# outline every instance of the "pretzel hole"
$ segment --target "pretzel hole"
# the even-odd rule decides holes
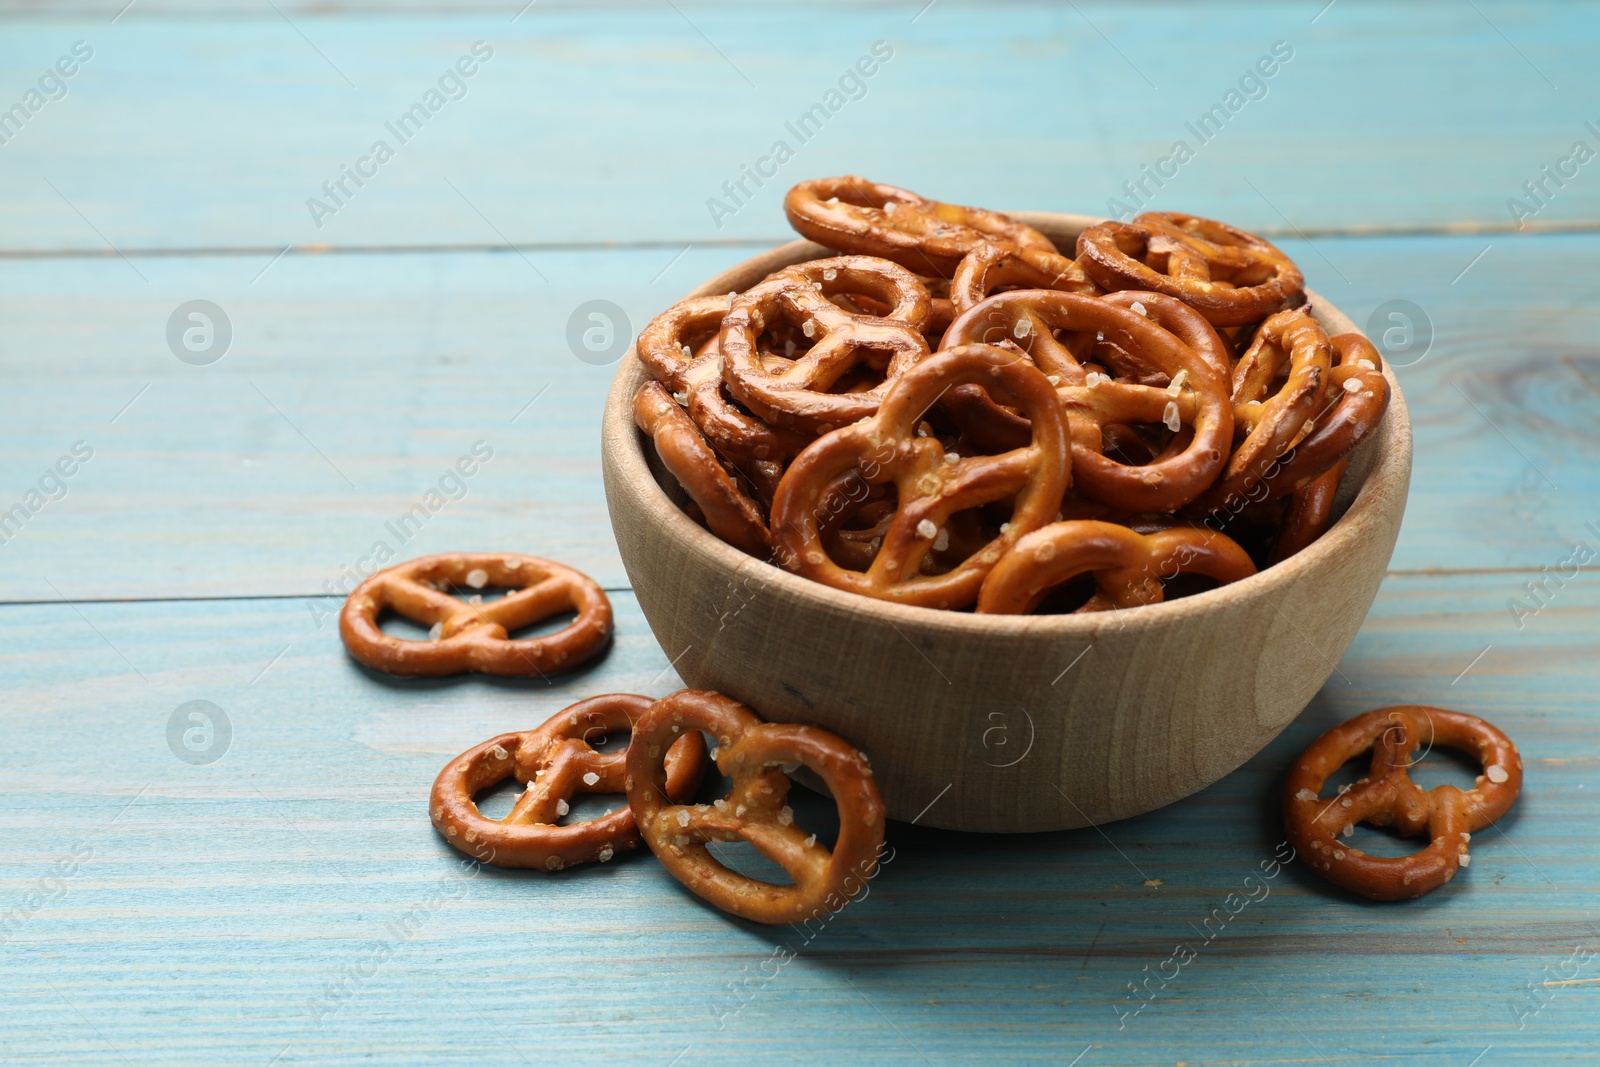
[[[517,640],[547,636],[555,633],[572,624],[577,619],[577,611],[567,610],[549,617],[512,630],[508,634],[508,639]]]
[[[1475,788],[1476,778],[1484,773],[1477,760],[1466,754],[1438,744],[1429,749],[1425,740],[1411,756],[1412,763],[1407,772],[1414,783],[1424,790],[1430,790],[1441,784],[1452,785],[1465,792]]]
[[[503,781],[480,792],[473,800],[483,817],[495,820],[502,819],[510,813],[516,800],[525,790],[525,786],[513,777],[509,777]]]
[[[1338,842],[1372,856],[1382,858],[1399,858],[1413,855],[1426,845],[1426,834],[1421,838],[1407,838],[1400,835],[1391,827],[1378,827],[1355,823],[1351,836],[1338,836]]]
[[[378,627],[385,635],[402,640],[415,641],[430,641],[430,627],[389,610],[384,610],[378,620]]]
[[[1070,614],[1084,606],[1097,590],[1093,575],[1082,575],[1059,585],[1048,591],[1033,614],[1039,615],[1050,614]]]
[[[614,794],[601,794],[579,793],[570,799],[568,813],[557,820],[557,825],[570,825],[598,819],[627,805],[626,797]]]
[[[782,866],[763,855],[747,842],[742,841],[712,841],[707,843],[707,849],[714,859],[735,873],[751,879],[781,887],[793,885],[793,879]]]

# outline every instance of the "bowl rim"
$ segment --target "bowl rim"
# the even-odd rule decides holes
[[[899,626],[969,635],[1095,636],[1105,631],[1148,630],[1189,623],[1238,601],[1281,594],[1338,557],[1358,552],[1365,540],[1383,530],[1385,513],[1397,488],[1404,498],[1411,463],[1412,439],[1407,405],[1391,366],[1385,359],[1382,370],[1390,389],[1390,401],[1379,425],[1357,450],[1375,449],[1361,486],[1340,517],[1319,539],[1289,558],[1237,582],[1162,603],[1092,613],[1040,615],[981,615],[974,612],[897,604],[837,589],[792,573],[732,547],[693,520],[665,493],[646,460],[642,435],[632,422],[632,395],[648,376],[631,345],[615,373],[602,418],[602,452],[608,474],[606,488],[608,498],[628,485],[643,486],[637,501],[658,533],[735,577],[749,571],[775,592],[807,600],[834,614],[877,619]],[[727,293],[734,277],[839,253],[805,239],[777,246],[728,268],[681,298]],[[1103,220],[1092,216],[1047,212],[1010,212],[1013,218],[1040,229],[1078,229]],[[1365,333],[1325,298],[1307,288],[1314,315],[1330,333]]]

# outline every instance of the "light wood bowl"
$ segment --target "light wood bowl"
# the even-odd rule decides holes
[[[1406,403],[1388,367],[1391,401],[1379,429],[1355,452],[1340,491],[1340,518],[1321,539],[1287,561],[1237,583],[1171,602],[1098,614],[1025,617],[987,616],[892,605],[827,587],[785,572],[725,544],[681,512],[681,490],[662,472],[631,420],[631,398],[646,374],[631,350],[619,367],[603,417],[603,462],[606,496],[618,546],[643,613],[686,684],[732,695],[769,720],[814,723],[839,734],[868,753],[891,818],[951,829],[1004,833],[1066,829],[1130,817],[1185,798],[1245,763],[1296,717],[1330,676],[1372,605],[1398,535],[1409,483],[1412,447]],[[742,291],[777,268],[834,253],[798,240],[755,257],[703,284],[693,295]],[[1026,212],[1017,216],[1069,250],[1091,217]],[[1312,292],[1316,316],[1330,334],[1356,331],[1356,325]]]

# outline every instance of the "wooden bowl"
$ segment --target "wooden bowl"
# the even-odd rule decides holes
[[[1097,824],[1143,813],[1188,796],[1242,765],[1299,714],[1331,674],[1373,603],[1397,538],[1409,482],[1412,446],[1407,410],[1399,384],[1385,367],[1392,398],[1381,425],[1354,454],[1340,492],[1338,521],[1307,550],[1244,581],[1171,602],[1097,614],[1026,617],[988,616],[893,605],[826,587],[759,561],[725,544],[681,512],[681,492],[660,469],[631,420],[631,397],[647,374],[630,350],[618,370],[604,414],[603,461],[606,495],[618,546],[638,601],[658,640],[687,685],[732,695],[769,720],[814,723],[838,733],[868,753],[891,818],[951,829],[992,832],[1048,831]],[[783,266],[834,253],[798,240],[755,257],[701,285],[694,295],[741,291]],[[1068,249],[1093,218],[1034,212],[1017,216]],[[1355,325],[1316,294],[1307,293],[1329,334],[1356,331]]]

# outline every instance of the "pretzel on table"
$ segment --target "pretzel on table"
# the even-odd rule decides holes
[[[627,803],[599,818],[563,825],[559,822],[579,794],[624,794],[626,752],[601,753],[592,748],[612,732],[629,731],[654,702],[652,698],[628,694],[614,694],[589,698],[561,711],[535,730],[499,735],[452,759],[440,772],[431,791],[429,806],[433,825],[450,845],[494,866],[555,871],[589,861],[607,862],[617,853],[637,848],[639,837],[633,815]],[[668,795],[680,802],[693,797],[706,767],[706,746],[702,735],[692,732],[678,738],[664,758],[664,779]],[[482,815],[474,797],[512,777],[527,787],[504,818],[495,820]]]
[[[1131,512],[1171,511],[1207,490],[1227,462],[1235,429],[1226,384],[1204,357],[1146,315],[1099,298],[1064,292],[1024,290],[998,294],[962,314],[946,333],[946,345],[1005,340],[1018,347],[1051,379],[1071,426],[1073,478],[1078,492]],[[980,447],[1001,447],[1025,439],[1026,422],[973,389],[953,389],[943,402],[944,409]],[[1105,425],[1138,423],[1166,425],[1170,431],[1191,430],[1180,449],[1144,466],[1127,466],[1105,455],[1102,437]],[[1165,387],[1120,381],[1095,373],[1093,381],[1070,347],[1053,337],[1058,329],[1076,335],[1087,352],[1115,346],[1169,379]]]
[[[783,564],[798,573],[832,587],[898,603],[955,609],[973,603],[986,572],[1019,537],[1053,519],[1072,474],[1065,418],[1056,394],[1043,374],[1023,356],[987,345],[973,344],[942,351],[895,378],[876,415],[821,437],[793,461],[780,484],[772,509],[772,532]],[[924,412],[952,387],[979,383],[991,394],[1022,409],[1031,421],[1027,443],[998,455],[963,456],[947,450],[937,438],[914,435]],[[898,505],[877,552],[866,571],[846,570],[828,557],[819,530],[824,497],[837,478],[855,470],[870,484],[895,483]],[[918,574],[952,514],[1013,497],[1015,501],[1008,527],[942,575]]]
[[[1077,255],[1087,274],[1106,290],[1136,289],[1161,292],[1185,301],[1218,327],[1253,323],[1301,302],[1304,291],[1303,276],[1290,258],[1264,239],[1219,222],[1179,213],[1144,213],[1129,223],[1109,221],[1086,228],[1078,239]]]
[[[1315,873],[1341,887],[1376,900],[1397,900],[1418,897],[1449,881],[1469,860],[1469,836],[1497,821],[1513,805],[1522,784],[1522,760],[1514,743],[1496,727],[1474,716],[1435,707],[1403,705],[1369,711],[1324,733],[1301,754],[1287,775],[1282,793],[1288,840]],[[1406,774],[1418,745],[1445,746],[1473,755],[1483,769],[1471,791],[1444,784],[1424,792]],[[1340,841],[1358,823],[1393,828],[1404,837],[1429,836],[1430,844],[1420,852],[1397,858],[1371,856]],[[1368,775],[1332,797],[1319,796],[1327,778],[1369,747],[1373,755]]]
[[[612,613],[608,598],[594,581],[574,569],[532,556],[509,553],[448,553],[414,559],[376,573],[350,594],[340,614],[340,635],[351,656],[368,667],[404,676],[438,676],[470,671],[517,677],[570,669],[599,652],[610,636]],[[386,608],[433,628],[428,640],[407,640],[384,634],[377,619]],[[508,633],[570,610],[577,611],[577,619],[558,632],[541,637],[510,639]],[[470,603],[453,596],[449,590],[480,590],[488,587],[516,590],[495,601]]]
[[[1248,554],[1227,536],[1210,530],[1180,525],[1143,534],[1119,524],[1090,520],[1056,522],[1023,536],[999,561],[984,580],[976,608],[980,614],[1031,614],[1051,591],[1076,578],[1092,574],[1097,590],[1077,612],[1092,612],[1161,602],[1164,598],[1162,581],[1183,574],[1201,574],[1227,585],[1257,572]]]
[[[724,468],[698,428],[659,382],[644,382],[634,396],[633,411],[636,424],[653,442],[660,460],[702,512],[707,526],[726,542],[760,559],[770,554],[771,538],[760,510]]]
[[[778,272],[735,298],[723,321],[719,341],[725,379],[733,397],[771,424],[817,434],[871,416],[892,380],[925,357],[929,350],[920,331],[929,318],[932,298],[914,274],[888,260],[850,256],[811,261]],[[792,359],[762,352],[758,343],[764,331],[781,322],[796,325],[813,345]],[[829,298],[838,293],[865,293],[890,306],[887,316],[869,316],[847,311]],[[840,379],[864,364],[884,379],[864,391],[832,391]]]
[[[917,273],[951,277],[965,255],[981,244],[999,243],[1056,253],[1055,244],[1037,231],[1002,214],[988,210],[939,202],[899,188],[850,175],[804,181],[793,187],[785,197],[784,209],[790,223],[799,234],[824,246],[853,254],[888,258]]]
[[[714,692],[683,690],[656,701],[638,722],[627,754],[625,783],[630,805],[644,839],[670,873],[692,891],[720,909],[749,920],[771,924],[803,921],[844,908],[875,872],[885,833],[885,811],[865,756],[832,733],[807,725],[767,724],[738,702]],[[702,731],[716,738],[715,764],[733,782],[728,795],[712,804],[688,804],[674,798],[663,762],[664,754],[676,739]],[[796,764],[805,766],[821,778],[839,809],[839,836],[831,851],[798,824],[787,801],[790,784],[783,768]],[[742,841],[787,870],[794,884],[781,886],[745,877],[720,863],[705,846],[711,841]]]

